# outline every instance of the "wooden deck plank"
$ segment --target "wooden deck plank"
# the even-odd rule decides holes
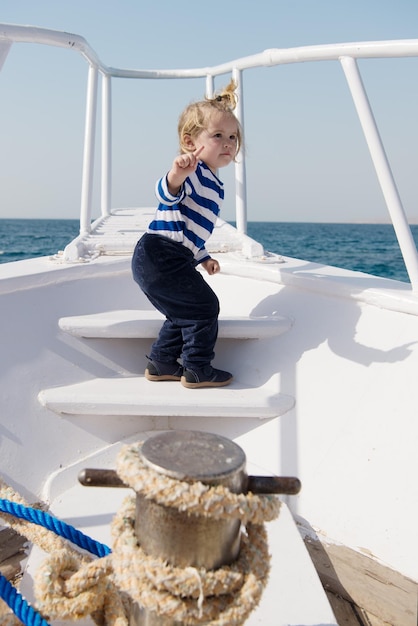
[[[327,597],[332,607],[339,626],[369,626],[368,622],[361,621],[356,611],[352,605],[342,597],[327,591]]]
[[[368,626],[417,626],[417,613],[418,583],[390,569],[368,557],[344,546],[323,542],[305,537],[305,544],[310,554],[323,585],[327,591],[345,600],[354,607],[362,607],[357,609],[359,623]]]

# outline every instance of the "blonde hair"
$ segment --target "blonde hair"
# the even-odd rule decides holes
[[[233,112],[236,108],[237,100],[236,90],[237,86],[234,80],[231,80],[229,84],[211,98],[206,97],[204,100],[189,104],[181,114],[178,123],[178,132],[180,149],[181,153],[191,152],[191,149],[185,140],[185,136],[189,136],[193,139],[197,137],[201,131],[207,128],[211,116],[215,112],[221,112],[232,115],[237,123],[237,155],[243,144],[243,135],[241,127]]]

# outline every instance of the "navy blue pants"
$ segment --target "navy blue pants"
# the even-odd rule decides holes
[[[165,237],[152,234],[144,234],[137,244],[132,259],[132,268],[134,279],[155,308],[165,315],[166,319],[155,342],[152,346],[150,358],[162,362],[172,362],[182,357],[184,367],[191,369],[195,367],[201,368],[210,363],[214,356],[214,349],[218,332],[219,301],[216,295],[195,267],[195,262],[192,252],[180,243],[174,242]]]

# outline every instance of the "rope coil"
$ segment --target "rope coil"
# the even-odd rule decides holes
[[[112,557],[113,567],[118,586],[125,591],[135,601],[148,610],[185,624],[210,624],[214,626],[236,626],[241,625],[260,600],[269,573],[269,556],[267,546],[267,537],[264,525],[247,524],[247,535],[242,537],[241,551],[238,558],[232,565],[220,567],[216,570],[188,567],[184,569],[169,565],[161,559],[146,555],[140,546],[136,544],[134,526],[135,500],[131,498],[125,501],[112,523],[112,533],[114,541],[114,551]]]
[[[242,533],[241,550],[237,560],[230,565],[214,570],[193,567],[179,568],[171,566],[160,559],[145,554],[135,537],[135,499],[131,497],[126,499],[111,524],[113,547],[112,553],[103,545],[95,547],[95,555],[108,555],[93,560],[91,556],[82,554],[52,533],[60,533],[60,524],[53,523],[34,531],[32,522],[43,524],[28,513],[29,522],[22,519],[14,520],[9,507],[4,516],[12,527],[51,554],[39,569],[35,577],[34,591],[40,613],[47,619],[80,619],[90,615],[96,623],[108,626],[129,626],[130,604],[134,601],[148,610],[188,625],[241,626],[260,600],[269,572],[269,558],[264,521],[270,521],[279,515],[280,501],[270,495],[234,494],[222,486],[210,487],[199,482],[189,483],[172,479],[145,466],[140,457],[142,442],[122,448],[117,459],[117,471],[122,480],[136,491],[165,506],[176,507],[181,511],[217,519],[237,517],[246,525],[246,533]],[[23,504],[23,499],[0,480],[0,495],[7,493],[8,499]],[[77,532],[64,535],[72,541]],[[14,626],[17,621],[3,622]],[[85,548],[84,539],[79,538]]]
[[[212,517],[216,519],[236,517],[244,523],[260,524],[277,518],[281,503],[274,495],[256,495],[250,492],[246,494],[235,494],[224,486],[210,486],[198,481],[191,483],[175,479],[160,473],[145,465],[141,458],[142,441],[132,445],[124,446],[119,453],[116,464],[118,474],[123,481],[139,493],[163,506],[176,508],[180,511],[186,511],[190,514]]]

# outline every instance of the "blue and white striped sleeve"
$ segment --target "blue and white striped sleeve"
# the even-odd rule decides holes
[[[184,185],[180,188],[180,193],[177,195],[172,195],[169,191],[168,184],[167,175],[166,175],[156,182],[155,193],[158,201],[162,204],[167,206],[171,206],[179,203],[185,196]]]
[[[207,260],[211,259],[211,257],[207,252],[205,247],[204,247],[199,250],[195,257],[195,261],[196,265],[197,265]]]

